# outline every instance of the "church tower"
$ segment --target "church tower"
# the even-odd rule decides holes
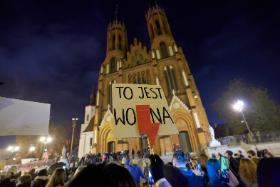
[[[119,20],[116,15],[114,20],[109,23],[107,29],[107,45],[105,58],[100,68],[96,98],[96,110],[94,118],[91,119],[89,123],[93,130],[92,153],[115,152],[129,149],[129,151],[135,150],[147,150],[147,140],[144,138],[130,138],[116,139],[113,132],[114,126],[113,116],[111,111],[112,97],[112,84],[117,83],[144,84],[157,84],[161,86],[168,102],[171,114],[180,135],[162,136],[158,136],[155,145],[154,151],[159,154],[164,155],[171,154],[175,148],[182,148],[184,152],[189,152],[198,151],[206,148],[210,140],[209,127],[209,123],[193,76],[190,69],[182,48],[177,45],[172,33],[165,11],[155,3],[149,7],[146,16],[146,21],[148,33],[150,40],[150,47],[147,47],[136,38],[128,45],[126,28],[123,22]]]
[[[164,10],[162,9],[161,9],[157,4],[151,7],[150,7],[146,15],[146,19],[151,46],[152,49],[157,49],[172,45],[174,45],[174,41],[168,21]],[[163,58],[167,57],[168,53],[167,47],[165,53],[161,55]]]
[[[161,85],[171,106],[178,100],[178,102],[187,107],[189,112],[190,117],[193,123],[186,123],[180,120],[177,121],[178,130],[182,132],[182,136],[188,136],[188,139],[192,139],[189,145],[184,145],[190,150],[195,150],[207,146],[207,142],[209,141],[209,123],[197,88],[183,51],[181,47],[177,47],[176,42],[172,34],[165,11],[155,3],[150,6],[146,14],[146,20],[151,46],[151,52],[152,62],[157,69],[157,84]],[[179,141],[182,145],[181,137]],[[172,111],[176,111],[175,109],[171,110]],[[179,126],[185,126],[182,128]],[[186,144],[189,144],[187,140]],[[177,140],[173,140],[173,142]]]

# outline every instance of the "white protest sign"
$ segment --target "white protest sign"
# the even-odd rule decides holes
[[[157,126],[160,126],[156,129],[152,130],[155,136],[178,134],[178,131],[175,125],[168,107],[167,101],[164,95],[162,88],[158,85],[136,84],[112,84],[112,110],[114,118],[114,137],[118,138],[139,137],[144,134],[149,134],[151,129]]]

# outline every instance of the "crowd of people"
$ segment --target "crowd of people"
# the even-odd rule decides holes
[[[276,158],[266,150],[256,152],[253,150],[249,150],[244,157],[242,150],[235,153],[229,150],[222,154],[213,154],[209,157],[204,153],[192,155],[186,154],[180,150],[175,152],[170,162],[166,163],[156,154],[142,154],[138,152],[130,153],[128,151],[116,153],[95,154],[90,154],[84,157],[76,164],[71,168],[66,168],[64,164],[58,164],[37,171],[33,169],[28,172],[22,173],[20,172],[16,173],[10,172],[1,174],[0,187],[58,187],[67,186],[71,187],[90,186],[134,187],[145,186],[168,187],[186,187],[190,186],[197,187],[280,187],[280,158]]]

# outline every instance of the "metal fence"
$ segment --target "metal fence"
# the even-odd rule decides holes
[[[276,131],[272,132],[265,132],[259,133],[261,132],[254,132],[251,136],[250,134],[238,135],[230,136],[219,138],[218,139],[221,143],[223,145],[235,145],[240,144],[241,140],[242,141],[246,143],[258,143],[273,142],[280,141],[280,131]]]

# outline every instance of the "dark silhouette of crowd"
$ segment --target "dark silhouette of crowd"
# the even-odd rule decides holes
[[[65,186],[74,187],[86,186],[131,187],[147,186],[164,187],[223,187],[280,187],[280,158],[274,157],[269,151],[265,150],[259,151],[249,150],[245,157],[241,151],[234,153],[230,150],[222,154],[213,154],[209,157],[204,153],[190,155],[189,153],[185,154],[180,150],[175,152],[171,161],[166,164],[157,154],[143,154],[133,150],[129,155],[129,151],[115,153],[93,154],[89,154],[82,158],[76,166],[68,169],[59,164],[37,171],[33,169],[26,173],[15,172],[2,173],[0,181],[0,187],[61,187]]]

